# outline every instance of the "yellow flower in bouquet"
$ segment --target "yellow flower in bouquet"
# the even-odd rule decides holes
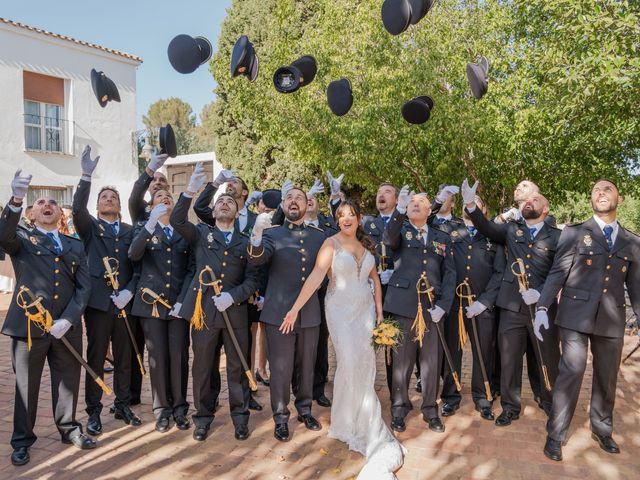
[[[372,344],[375,350],[384,347],[389,347],[393,348],[397,346],[401,340],[402,336],[402,331],[399,323],[390,318],[384,318],[374,329],[372,333]]]

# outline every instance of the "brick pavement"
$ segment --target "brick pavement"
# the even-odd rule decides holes
[[[30,451],[31,461],[26,467],[13,467],[10,462],[14,376],[11,369],[8,337],[0,337],[0,479],[30,478],[83,480],[88,479],[148,478],[173,480],[215,478],[235,480],[258,480],[321,479],[344,480],[354,478],[364,463],[362,456],[349,451],[343,443],[326,438],[329,410],[314,405],[314,413],[326,428],[319,432],[306,431],[294,418],[289,424],[294,438],[288,443],[281,443],[273,439],[268,390],[261,386],[257,398],[266,408],[260,413],[251,412],[251,437],[243,443],[235,440],[228,410],[226,387],[221,394],[221,408],[216,415],[209,438],[203,443],[193,442],[190,431],[184,432],[174,428],[167,434],[155,433],[149,385],[146,380],[141,405],[133,408],[145,422],[140,428],[127,427],[103,411],[104,432],[96,450],[84,452],[60,443],[52,418],[48,369],[43,377],[36,429],[39,439]],[[466,352],[462,376],[464,397],[462,406],[455,416],[445,419],[446,433],[437,434],[426,429],[417,408],[408,417],[407,430],[397,436],[408,450],[404,466],[398,473],[399,480],[440,479],[530,479],[542,480],[554,478],[609,479],[637,479],[640,475],[640,355],[622,367],[619,378],[615,414],[615,436],[623,451],[618,457],[604,453],[590,437],[588,414],[591,374],[588,369],[562,464],[549,461],[542,453],[545,436],[543,412],[534,405],[527,381],[523,381],[523,415],[511,427],[501,429],[479,418],[469,397],[469,356]],[[376,385],[382,402],[384,418],[389,421],[389,401],[381,358]],[[78,419],[84,424],[86,420],[81,386]],[[7,295],[0,295],[0,318],[8,302]],[[624,352],[635,346],[635,338],[627,337]],[[412,390],[413,405],[419,405],[419,395]],[[336,361],[331,357],[331,376]]]

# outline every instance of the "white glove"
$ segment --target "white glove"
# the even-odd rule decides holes
[[[224,169],[219,172],[219,173],[216,177],[215,182],[213,182],[219,185],[221,184],[229,181],[236,177],[237,177],[238,173],[236,170]]]
[[[164,203],[160,203],[153,208],[150,213],[148,221],[146,223],[145,228],[152,234],[159,220],[159,218],[166,214],[168,210],[166,205]]]
[[[406,210],[411,199],[410,191],[408,185],[404,185],[400,191],[398,195],[397,204],[397,210],[402,214],[406,213]]]
[[[287,194],[294,186],[293,182],[290,180],[286,180],[282,186],[281,189],[281,197],[283,202]]]
[[[500,215],[504,221],[505,222],[512,221],[516,221],[520,219],[522,215],[519,209],[514,207],[512,208],[506,212]]]
[[[465,179],[462,184],[461,191],[462,200],[464,205],[473,204],[475,205],[475,201],[476,191],[480,181],[476,181],[471,187],[469,184],[467,179]]]
[[[147,168],[149,168],[152,172],[156,172],[160,168],[162,167],[168,158],[168,154],[158,154],[154,151],[148,164]]]
[[[170,316],[178,318],[183,318],[180,316],[180,312],[182,305],[182,303],[178,303],[180,302],[176,303],[175,303],[173,307],[169,313],[169,317]]]
[[[264,300],[265,300],[263,296],[260,296],[256,298],[254,302],[254,305],[256,305],[257,311],[262,311],[262,310],[264,306]]]
[[[33,175],[23,176],[21,174],[23,169],[18,169],[15,173],[14,177],[11,183],[12,195],[14,199],[18,200],[22,200],[26,196],[28,189],[30,183]]]
[[[381,284],[383,285],[387,285],[388,284],[390,279],[394,272],[394,270],[390,269],[389,269],[382,271],[379,275]]]
[[[88,144],[84,149],[81,158],[81,164],[82,176],[86,176],[91,177],[91,176],[97,165],[100,158],[99,154],[93,161],[91,158],[91,148]]]
[[[433,322],[435,323],[439,323],[446,312],[440,307],[436,305],[435,304],[434,308],[428,310],[429,313]]]
[[[324,193],[324,186],[320,180],[316,178],[313,185],[309,191],[307,192],[307,196],[310,197],[315,197],[320,194]]]
[[[251,241],[254,246],[259,245],[261,241],[263,232],[265,228],[271,226],[271,216],[267,213],[260,213],[256,218],[256,220],[252,230]]]
[[[54,321],[52,326],[50,329],[49,333],[57,339],[62,338],[71,327],[72,325],[68,320],[64,319],[59,319]]]
[[[445,202],[450,196],[458,194],[460,190],[460,188],[454,185],[449,185],[444,187],[443,187],[436,197],[436,200],[441,204]]]
[[[246,206],[253,205],[251,204],[256,204],[262,199],[263,195],[264,194],[260,191],[254,191],[249,194],[249,195],[245,203]]]
[[[466,308],[466,317],[470,319],[480,314],[486,310],[487,308],[485,305],[478,301],[474,301],[472,304],[467,307]]]
[[[344,173],[339,176],[340,177],[334,178],[329,170],[327,172],[327,179],[329,183],[331,196],[333,197],[339,195],[341,188],[341,184],[344,177]]]
[[[546,329],[545,330],[549,328],[549,321],[547,312],[543,310],[538,310],[535,315],[534,326],[534,333],[538,340],[542,342],[543,338],[539,328],[542,326]]]
[[[195,193],[199,191],[202,186],[206,183],[207,179],[207,175],[204,166],[202,162],[198,162],[195,167],[191,175],[187,189],[187,191]]]
[[[521,293],[524,303],[528,305],[531,305],[536,304],[540,297],[540,292],[535,289],[529,288],[529,289]]]
[[[133,297],[133,293],[126,289],[120,291],[117,295],[112,293],[111,298],[114,304],[118,310],[123,310]]]
[[[216,307],[220,312],[224,312],[228,308],[234,303],[232,296],[228,292],[223,292],[217,296],[213,296],[213,300]]]

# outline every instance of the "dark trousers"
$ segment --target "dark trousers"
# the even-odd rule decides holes
[[[527,375],[531,389],[535,397],[541,398],[541,391],[545,389],[540,372],[541,368],[538,361],[536,353],[536,348],[531,337],[527,337],[526,353]]]
[[[491,349],[492,351],[492,360],[493,370],[490,377],[491,389],[495,398],[500,392],[501,361],[498,337],[500,328],[500,319],[503,312],[498,307],[494,307],[495,317],[495,324],[493,341]]]
[[[298,321],[293,332],[285,335],[280,332],[278,326],[265,324],[267,351],[271,374],[270,379],[270,392],[273,417],[276,424],[287,423],[290,415],[288,407],[294,368],[298,373],[298,387],[295,400],[295,406],[299,415],[306,415],[311,414],[313,387],[314,370],[319,332],[319,326],[314,327],[300,328]]]
[[[248,424],[249,416],[249,391],[248,380],[227,329],[214,328],[199,330],[192,329],[191,333],[193,356],[192,374],[194,405],[196,411],[192,418],[197,426],[208,426],[213,421],[216,398],[212,394],[211,382],[217,344],[222,337],[226,355],[226,365],[230,411],[234,425]],[[234,333],[246,360],[248,356],[250,332],[248,328],[234,329]]]
[[[324,395],[325,386],[328,380],[329,363],[328,346],[328,342],[329,334],[326,320],[324,303],[325,301],[326,290],[321,290],[318,294],[321,310],[321,323],[319,327],[318,344],[314,371],[313,392],[313,399],[317,400],[319,397]]]
[[[438,396],[443,353],[435,326],[428,317],[426,318],[428,331],[424,334],[422,347],[414,340],[415,334],[411,329],[414,319],[394,315],[394,319],[401,325],[404,335],[402,341],[393,352],[391,408],[392,417],[404,418],[412,408],[408,392],[410,379],[417,357],[420,364],[420,376],[422,387],[422,414],[425,419],[438,417],[437,396]],[[446,316],[441,322],[446,322]]]
[[[548,436],[559,441],[565,441],[572,418],[575,411],[586,366],[588,346],[590,342],[593,361],[593,373],[590,411],[591,431],[601,436],[611,436],[613,429],[613,414],[618,374],[624,342],[624,338],[616,338],[587,334],[564,328],[558,327],[562,348],[562,355],[560,359],[558,376],[554,385],[552,410],[547,425]]]
[[[499,338],[501,361],[501,403],[503,410],[508,410],[519,414],[521,407],[521,384],[523,360],[526,350],[527,335],[535,342],[530,316],[528,311],[524,313],[502,310],[500,324]],[[553,321],[553,315],[551,310],[549,311],[550,329],[543,331],[544,341],[539,343],[544,361],[538,359],[540,367],[543,362],[546,366],[551,385],[554,385],[558,373],[559,349],[557,330]],[[540,393],[542,404],[546,412],[551,412],[551,393],[542,386]]]
[[[142,387],[142,382],[143,376],[140,370],[136,355],[131,354],[131,365],[130,369],[131,373],[130,388],[130,403],[140,403],[140,399]],[[145,336],[139,317],[128,315],[129,322],[135,337],[136,344],[144,362]]]
[[[33,337],[31,351],[29,351],[26,338],[12,337],[11,348],[12,367],[16,377],[14,406],[13,429],[10,445],[15,449],[21,447],[29,447],[34,444],[37,438],[33,430],[36,420],[41,379],[45,361],[46,359],[50,368],[53,414],[55,423],[63,441],[82,433],[82,427],[75,417],[79,391],[81,366],[62,342],[49,335],[43,337]],[[80,327],[72,327],[65,336],[71,345],[81,354],[82,350],[82,331]]]
[[[474,318],[475,320],[482,357],[489,382],[491,378],[493,354],[492,349],[494,345],[495,329],[495,315],[493,311],[486,310]],[[464,323],[472,351],[473,358],[471,391],[474,404],[479,407],[486,407],[492,404],[487,398],[477,347],[473,333],[472,320],[464,316]],[[457,307],[450,312],[445,325],[445,336],[458,377],[461,378],[461,371],[463,352],[459,345],[458,316],[458,311]],[[461,401],[461,393],[457,391],[451,371],[447,362],[443,362],[444,379],[441,397],[442,401],[457,406]]]
[[[145,340],[149,356],[150,375],[153,401],[153,411],[156,419],[173,416],[186,415],[189,407],[186,399],[188,379],[189,341],[189,322],[180,318],[172,318],[167,320],[156,318],[140,318],[144,332]]]
[[[109,343],[111,342],[114,362],[113,385],[115,396],[115,408],[121,408],[129,404],[131,392],[130,390],[132,361],[131,344],[123,317],[119,319],[117,311],[104,312],[88,307],[84,315],[87,339],[87,361],[99,377],[104,378],[104,362],[107,354]],[[89,415],[95,413],[99,415],[103,407],[101,402],[103,392],[87,371],[85,378],[85,394],[86,410]]]

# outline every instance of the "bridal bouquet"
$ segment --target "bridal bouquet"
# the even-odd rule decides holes
[[[388,317],[381,321],[374,329],[372,333],[372,345],[376,351],[382,348],[386,348],[387,361],[390,365],[391,349],[394,349],[401,341],[403,333],[399,323]]]

